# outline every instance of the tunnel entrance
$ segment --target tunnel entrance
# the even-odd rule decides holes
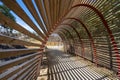
[[[46,47],[50,49],[54,49],[63,50],[64,48],[64,46],[62,40],[60,36],[56,34],[54,34],[50,35],[50,37],[48,39],[47,44],[46,42]]]
[[[49,59],[51,71],[48,70],[49,74],[49,79],[72,79],[76,80],[83,79],[94,79],[98,80],[105,79],[111,79],[114,77],[109,76],[109,70],[110,70],[114,73],[115,77],[113,78],[118,79],[119,80],[120,76],[120,19],[120,0],[0,0],[0,80],[36,80],[40,73],[41,67],[43,60],[44,56]],[[104,76],[104,72],[97,74],[99,73],[93,71],[91,72],[86,64],[80,65],[78,64],[82,64],[80,59],[77,63],[75,60],[76,56],[86,61],[89,61],[97,67],[101,67],[109,69],[107,74],[106,71]],[[86,72],[82,71],[85,69]],[[65,64],[64,62],[65,59]]]

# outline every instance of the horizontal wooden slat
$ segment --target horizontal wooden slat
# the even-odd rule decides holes
[[[36,73],[36,69],[35,69],[31,71],[30,71],[28,75],[24,77],[24,80],[29,80],[32,74],[33,75],[35,71]]]
[[[42,47],[42,45],[38,44],[25,41],[21,40],[11,37],[3,35],[0,34],[0,43],[3,43],[13,45],[20,45],[33,46]]]
[[[26,5],[34,17],[38,23],[41,29],[42,29],[46,36],[47,36],[47,33],[44,26],[43,25],[43,24],[40,19],[38,15],[32,2],[33,1],[23,0]]]
[[[3,62],[0,63],[0,73],[11,67],[16,66],[19,64],[24,62],[34,57],[35,56],[40,54],[42,52],[37,52],[39,53],[36,53],[22,57],[20,57],[16,59]]]
[[[43,49],[38,48],[36,49],[10,49],[4,50],[0,50],[0,58],[7,58],[21,55],[29,53],[34,52],[42,51]]]
[[[20,76],[16,76],[19,77],[15,79],[20,80],[24,80],[25,75],[26,76],[32,71],[36,70],[38,65],[38,62],[35,62],[37,63],[33,66],[31,66],[31,68],[27,70],[26,70],[23,72],[22,72]],[[32,76],[32,75],[31,74],[31,76]]]
[[[36,65],[37,67],[37,62],[39,61],[36,61],[34,62],[28,66],[24,68],[20,71],[17,73],[15,74],[17,75],[13,75],[10,79],[9,77],[9,80],[20,80],[18,79],[17,78],[22,75],[25,71],[30,70],[32,70]]]
[[[39,12],[40,13],[41,19],[43,25],[43,32],[47,32],[44,29],[46,25],[46,27],[47,29],[50,34],[49,35],[53,32],[53,29],[56,29],[56,33],[61,34],[65,45],[65,51],[67,52],[72,44],[73,48],[78,55],[81,55],[80,51],[82,51],[82,48],[84,48],[85,54],[85,58],[90,60],[94,62],[95,58],[97,59],[96,62],[96,63],[112,69],[119,73],[120,73],[120,62],[118,62],[120,59],[120,54],[119,56],[120,48],[120,38],[119,34],[120,30],[119,31],[120,24],[119,26],[120,20],[119,21],[120,15],[119,17],[120,9],[120,0],[73,0],[32,0],[30,1],[26,0],[21,1],[24,2],[26,7],[32,14],[37,23],[41,25],[41,22],[38,21],[38,15]],[[27,35],[38,40],[42,42],[47,42],[43,40],[46,40],[48,36],[41,32],[40,31],[36,26],[34,22],[32,21],[33,19],[30,20],[30,16],[26,14],[27,10],[26,13],[21,6],[18,4],[19,0],[0,0],[11,9],[20,17],[33,29],[40,35],[40,37],[33,35],[35,36],[32,36],[28,34],[25,35]],[[65,33],[61,28],[63,27],[59,27],[58,29],[58,26],[55,28],[56,24],[55,25],[56,21],[59,25],[62,25],[58,23],[68,23],[74,26],[75,26],[79,33],[82,37],[81,37],[84,44],[84,47],[83,45],[81,49],[80,47],[82,46],[78,43],[78,35],[77,37],[74,31],[69,28],[70,27],[65,28]],[[80,28],[83,26],[74,20],[70,20],[64,21],[64,19],[69,18],[71,18],[70,17],[79,19],[85,23],[87,29],[88,29],[87,33],[89,30],[89,34],[87,35],[84,28]],[[2,24],[6,24],[8,26],[12,26],[13,24],[9,23],[8,19],[0,17],[1,20],[0,21]],[[29,78],[32,79],[36,77],[36,75],[32,74]],[[20,28],[19,31],[23,31],[24,34],[28,32],[21,29]],[[91,35],[92,43],[88,36]],[[16,25],[15,25],[14,29],[18,30],[16,27]],[[34,11],[38,8],[38,13],[36,11]],[[68,36],[67,32],[71,33],[70,34]],[[22,75],[20,75],[21,78],[19,79],[22,79]],[[71,34],[72,35],[70,39],[70,35]],[[74,10],[73,7],[70,6],[74,6]],[[44,22],[45,24],[45,26],[44,27]],[[13,57],[15,55],[14,53]],[[76,9],[75,7],[76,4]],[[68,11],[71,10],[70,12]],[[66,14],[65,16],[63,15]],[[64,25],[63,28],[65,27]]]
[[[34,71],[31,77],[27,79],[29,80],[30,79],[35,80],[33,79],[37,80],[37,76],[38,77],[35,73],[38,71]]]
[[[36,34],[33,34],[18,24],[13,21],[9,18],[4,15],[0,12],[0,24],[2,24],[10,27],[11,28],[16,30],[20,32],[33,38],[42,42],[43,42],[42,38],[41,40],[40,37],[35,35]]]
[[[46,27],[48,31],[50,26],[48,24],[48,20],[46,14],[45,12],[44,14],[44,10],[42,5],[42,1],[41,1],[39,0],[34,0],[36,4],[36,6],[37,6],[43,20],[46,26]],[[46,0],[42,0],[44,1],[48,1]]]
[[[11,9],[20,17],[29,25],[30,25],[31,29],[32,27],[34,31],[35,30],[44,40],[45,38],[44,34],[37,28],[37,27],[28,16],[17,3],[16,0],[3,0],[3,2],[5,5]],[[11,6],[11,4],[12,4],[12,5]]]
[[[1,74],[0,77],[1,80],[7,79],[18,72],[22,69],[23,69],[33,63],[37,60],[39,60],[37,59],[41,57],[39,56],[37,57],[35,57],[30,60],[25,62],[22,64],[12,68],[12,69],[9,70]]]

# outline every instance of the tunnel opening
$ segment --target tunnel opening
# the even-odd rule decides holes
[[[46,42],[46,47],[49,49],[58,49],[59,51],[59,49],[63,51],[63,47],[64,47],[62,40],[60,36],[56,34],[51,34],[48,39],[47,44]]]
[[[29,0],[31,1],[25,0],[0,0],[0,79],[7,79],[14,80],[18,79],[20,80],[25,79],[27,80],[32,79],[36,79],[40,74],[40,70],[42,65],[44,54],[48,57],[48,61],[51,63],[50,66],[49,79],[53,80],[57,80],[56,75],[60,79],[66,79],[68,78],[76,80],[81,79],[93,79],[97,80],[106,79],[120,79],[120,24],[119,26],[120,20],[120,0],[102,0],[104,1],[96,0]],[[101,66],[110,70],[114,72],[107,75],[107,72],[103,76],[104,72],[99,74],[93,71],[92,72],[89,70],[87,65],[83,64],[84,65],[79,65],[81,61],[76,62],[76,58],[79,57],[83,62],[87,60],[91,62],[97,67]],[[82,74],[82,68],[85,68],[85,71],[89,71]],[[109,75],[115,75],[114,78]],[[85,74],[89,74],[90,75],[85,76]],[[70,77],[73,73],[74,76]],[[46,54],[47,51],[50,54]],[[75,64],[71,63],[75,61]],[[94,76],[95,74],[100,76]],[[81,73],[81,75],[76,75]]]

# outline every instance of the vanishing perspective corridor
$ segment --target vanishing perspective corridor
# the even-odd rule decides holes
[[[0,0],[0,80],[120,80],[120,0]]]
[[[67,54],[59,50],[48,50],[46,54],[48,59],[47,58],[48,62],[47,61],[48,65],[48,72],[46,72],[46,76],[47,78],[48,79],[42,78],[46,80],[118,80],[115,75],[114,72],[102,67],[96,67],[95,64],[94,64],[89,61],[77,56],[73,55]],[[41,71],[39,78],[40,77],[42,77],[43,76]],[[38,79],[38,80],[42,80],[42,79]]]

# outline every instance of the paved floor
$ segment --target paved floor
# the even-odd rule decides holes
[[[107,69],[99,67],[97,67],[92,63],[79,57],[73,56],[69,54],[66,54],[60,51],[56,50],[51,50],[47,53],[48,61],[48,65],[49,63],[48,68],[49,66],[48,73],[48,80],[118,80],[115,76],[115,74],[111,71]],[[44,78],[43,80],[45,80]]]
[[[48,80],[48,61],[45,53],[43,56],[41,67],[40,71],[40,75],[38,76],[37,80]]]

